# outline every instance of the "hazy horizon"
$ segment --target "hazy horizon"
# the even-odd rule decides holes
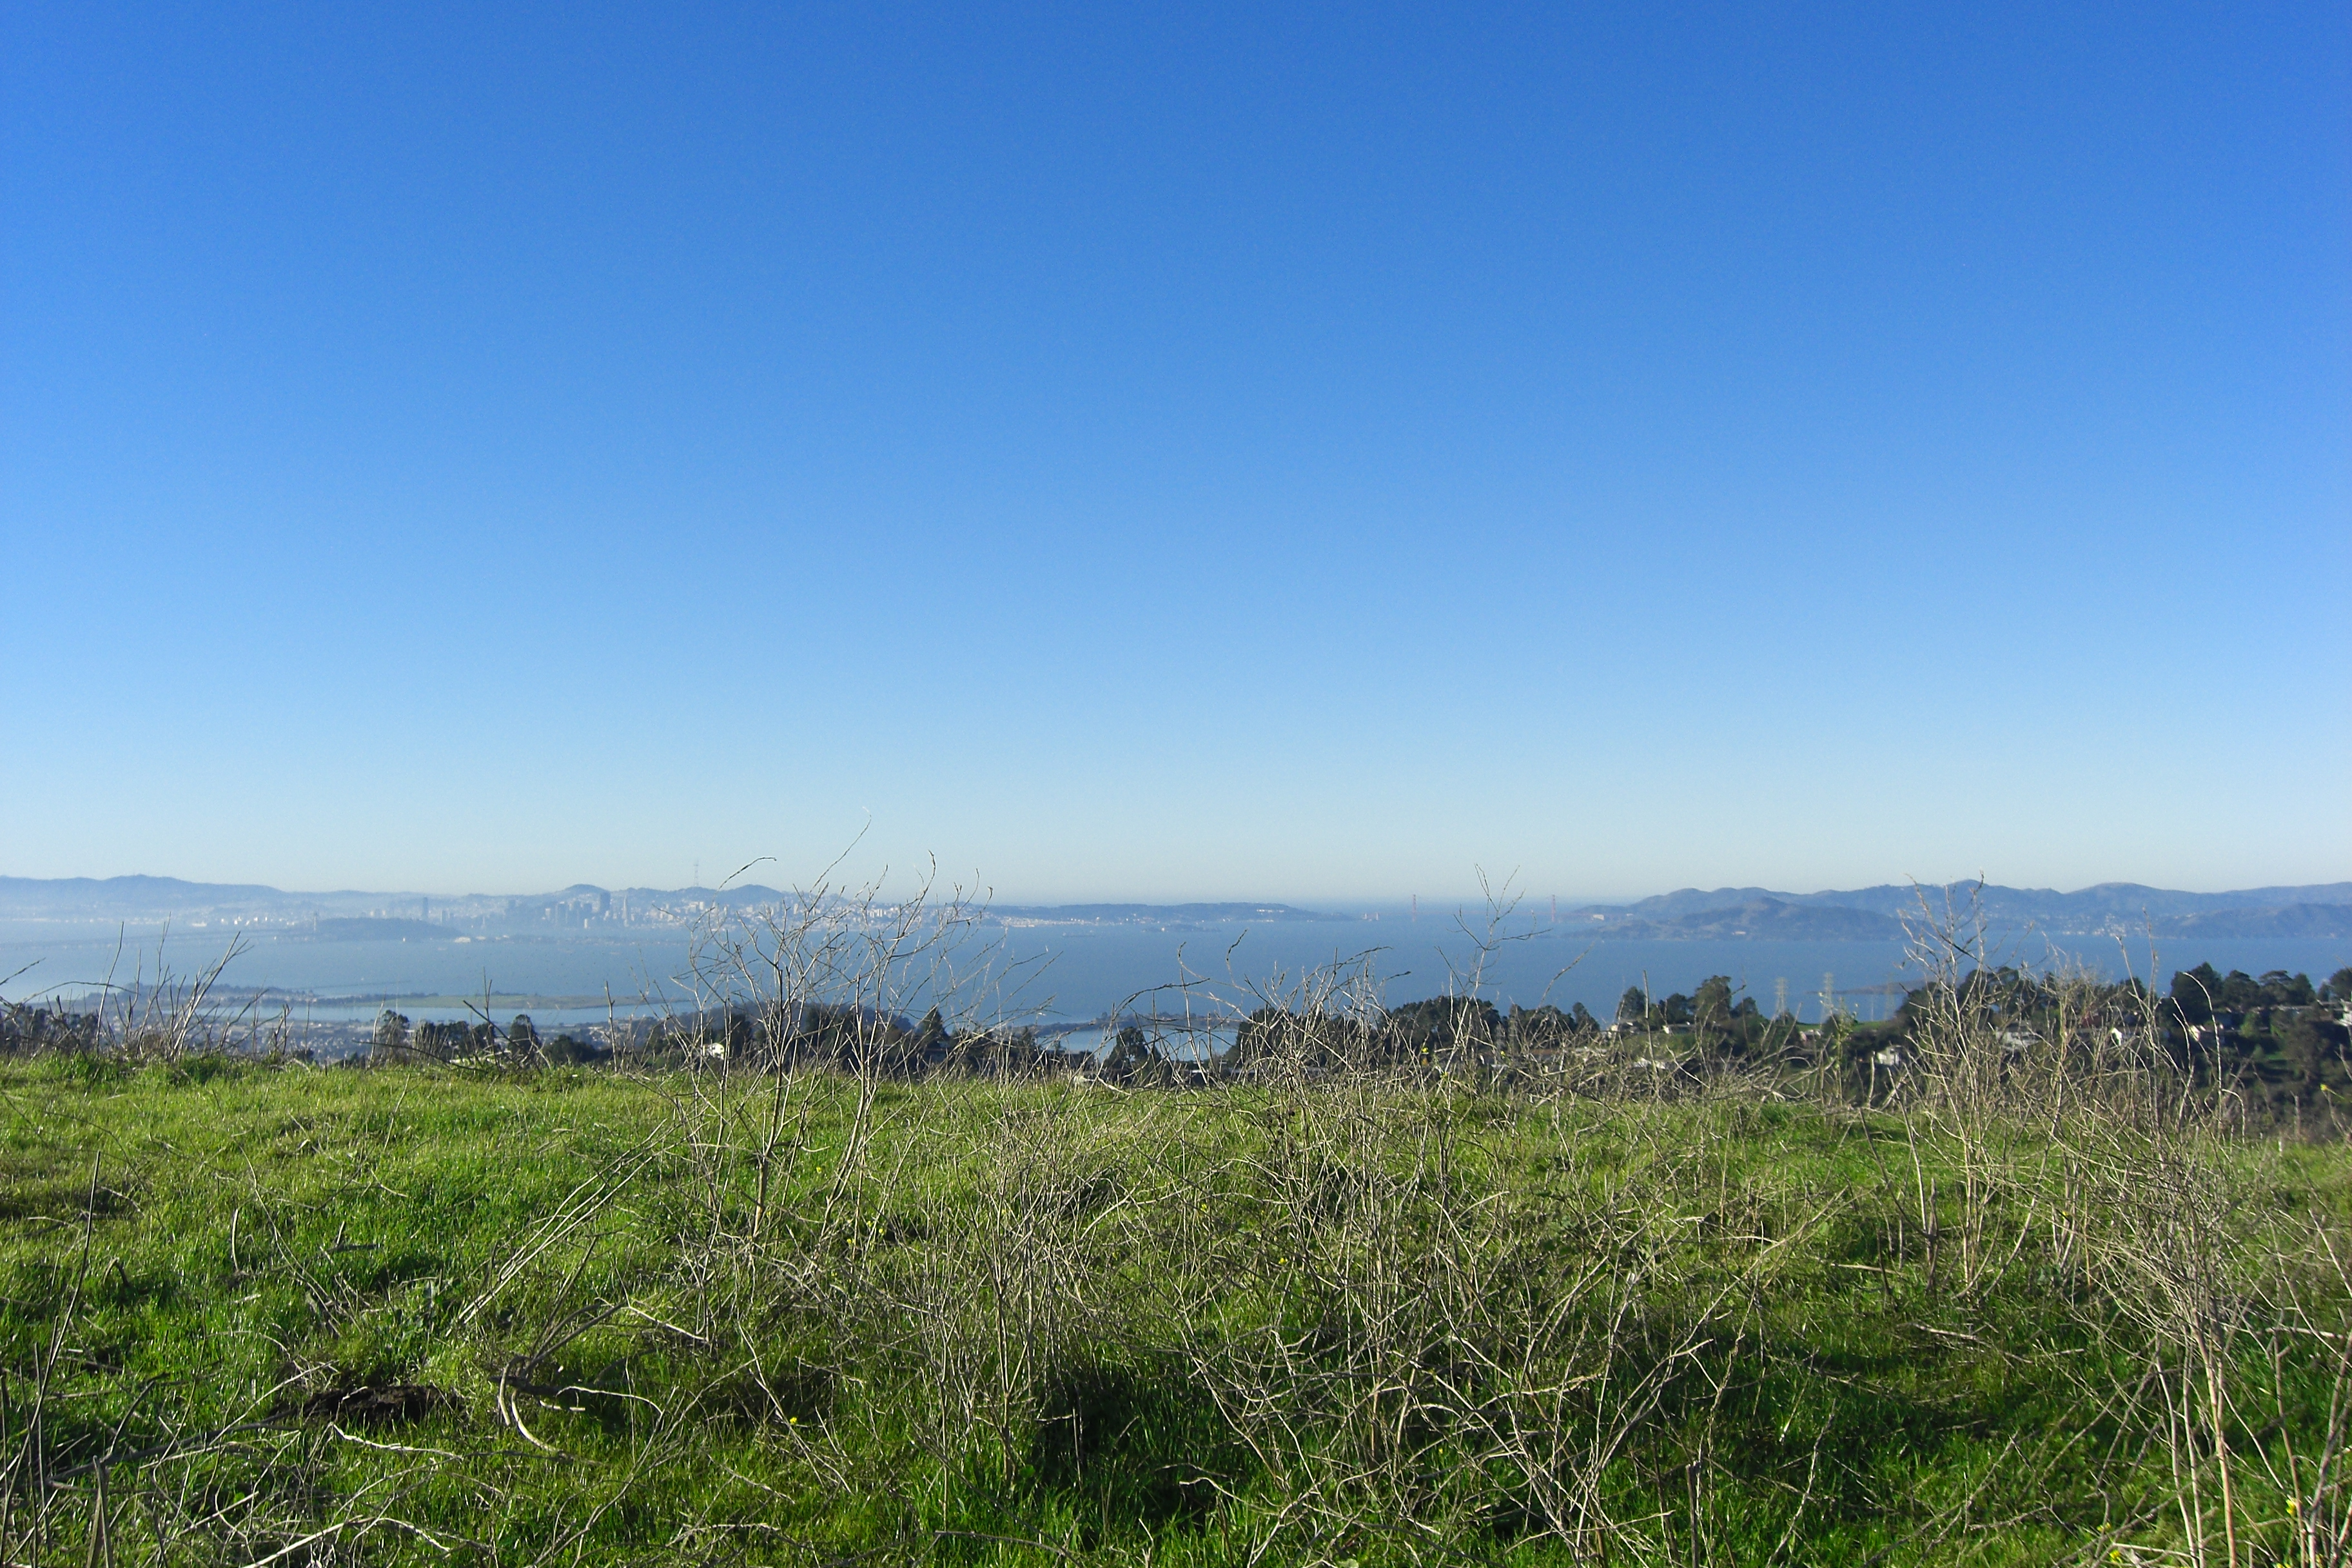
[[[1417,900],[1426,913],[1484,906],[1490,892],[1529,908],[1557,900],[1561,909],[1619,905],[1680,892],[1727,892],[1755,889],[1805,897],[1916,884],[1924,889],[1959,887],[1983,880],[1988,886],[2068,894],[2110,886],[2145,887],[2165,891],[2207,894],[2330,888],[2352,882],[2352,877],[2313,876],[2284,883],[2241,879],[2208,888],[2156,883],[2144,878],[2111,878],[2074,887],[1972,874],[1939,881],[1910,877],[1883,877],[1873,880],[1811,886],[1712,879],[1600,894],[1530,888],[1496,879],[1491,889],[1440,889],[1363,895],[1244,892],[1169,895],[1129,891],[1024,894],[1012,889],[965,880],[963,888],[982,888],[994,906],[1072,907],[1093,905],[1263,904],[1308,910],[1327,907],[1340,911],[1408,912]],[[265,888],[286,896],[374,896],[403,899],[529,898],[578,887],[673,892],[748,885],[790,892],[813,884],[814,879],[779,880],[772,867],[728,879],[683,878],[675,881],[608,881],[583,876],[533,887],[328,885],[294,887],[247,878],[197,878],[147,871],[34,878],[0,868],[0,879],[98,882],[144,878],[198,886]],[[881,877],[885,894],[910,893],[916,884],[912,874],[900,872]],[[831,883],[835,889],[861,887],[865,880],[835,872]],[[944,888],[956,879],[942,873],[935,886]]]

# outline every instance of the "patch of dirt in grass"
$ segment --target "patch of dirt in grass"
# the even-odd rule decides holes
[[[409,1423],[457,1404],[455,1397],[445,1391],[422,1384],[390,1383],[327,1388],[312,1394],[299,1405],[299,1418],[309,1422],[380,1427]]]

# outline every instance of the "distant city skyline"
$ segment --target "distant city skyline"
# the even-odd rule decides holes
[[[780,881],[937,864],[1011,900],[1472,899],[1476,871],[1585,902],[1707,884],[1817,889],[1968,877],[2066,889],[2117,879],[2204,890],[2352,877],[2352,9],[2315,3],[2250,8],[2040,6],[1149,10],[404,7],[386,13],[14,6],[0,20],[0,872],[454,889],[677,884],[772,855]]]

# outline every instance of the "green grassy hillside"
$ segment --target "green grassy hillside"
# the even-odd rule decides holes
[[[163,1067],[73,1056],[0,1063],[0,1348],[5,1390],[0,1561],[50,1563],[1938,1563],[2337,1561],[2348,1313],[2347,1160],[2342,1149],[2244,1138],[2089,1102],[2057,1118],[1859,1110],[1735,1083],[1601,1096],[1391,1074],[1178,1092],[943,1079],[902,1086],[817,1070],[780,1077],[322,1069],[194,1058]]]

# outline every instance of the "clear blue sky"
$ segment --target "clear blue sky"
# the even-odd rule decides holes
[[[770,880],[805,875],[872,820],[858,864],[939,858],[1014,897],[1452,896],[1482,867],[1573,896],[1748,881],[1800,889],[1970,874],[2063,887],[2117,878],[2205,888],[2352,877],[2352,9],[2325,4],[1532,8],[12,5],[0,15],[0,870],[452,889],[678,882],[771,853]]]

